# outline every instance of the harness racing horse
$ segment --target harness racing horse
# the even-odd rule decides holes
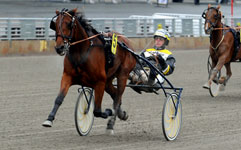
[[[95,96],[95,107],[93,112],[95,117],[107,118],[111,115],[106,128],[113,132],[113,128],[117,115],[122,120],[127,120],[128,116],[126,112],[121,110],[121,103],[122,95],[125,89],[127,80],[131,71],[135,67],[136,61],[135,57],[121,46],[117,45],[116,53],[114,57],[113,65],[106,69],[106,59],[105,46],[103,38],[101,40],[101,34],[96,31],[92,26],[88,24],[81,13],[77,13],[77,8],[70,11],[64,9],[60,12],[56,10],[56,16],[52,19],[56,18],[56,22],[51,21],[50,28],[56,31],[56,44],[55,49],[58,54],[62,56],[65,55],[64,62],[64,68],[61,83],[60,91],[55,101],[54,106],[46,121],[42,125],[46,127],[51,127],[57,111],[67,93],[71,85],[80,85],[93,88]],[[110,115],[108,111],[102,112],[101,107],[104,90],[110,95],[113,100],[113,105],[114,113]],[[123,43],[129,48],[133,49],[127,38],[119,35],[118,42]],[[113,87],[112,80],[116,77],[117,79],[117,87]]]
[[[221,22],[222,16],[222,14],[220,10],[220,5],[216,7],[211,7],[210,3],[207,9],[203,12],[202,16],[205,20],[205,22],[204,29],[206,34],[210,34],[210,43],[209,52],[212,60],[210,76],[208,82],[202,87],[206,88],[210,88],[212,81],[221,84],[225,86],[232,74],[230,64],[233,61],[235,61],[241,58],[241,51],[239,47],[239,43],[234,44],[236,43],[235,37],[236,32],[231,28],[225,25]],[[219,79],[217,79],[217,75],[220,70],[221,70],[224,65],[226,69],[226,76],[224,76]]]

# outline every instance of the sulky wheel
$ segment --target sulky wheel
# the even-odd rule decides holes
[[[168,95],[164,103],[162,115],[162,125],[163,131],[165,138],[169,141],[175,140],[178,135],[179,134],[182,122],[182,107],[180,99],[178,101],[178,95],[175,93],[171,93],[173,94]]]
[[[209,89],[210,94],[212,97],[216,97],[219,93],[220,89],[220,86],[223,86],[217,82],[212,81],[212,83]]]
[[[94,100],[93,89],[89,88],[83,88],[80,93],[77,100],[75,108],[75,125],[78,132],[80,136],[86,136],[90,131],[92,127],[94,120],[94,116],[93,112],[94,108]]]

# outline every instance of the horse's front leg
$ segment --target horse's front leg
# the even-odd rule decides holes
[[[106,118],[104,119],[108,118],[108,116],[112,115],[112,112],[109,110],[104,111],[106,112],[102,112],[101,107],[103,97],[105,88],[105,81],[99,81],[94,88],[95,92],[95,103],[94,116],[97,117]]]
[[[218,73],[221,69],[225,63],[226,57],[227,56],[221,56],[218,61],[217,65],[211,70],[211,74],[208,82],[209,88],[211,85],[213,80],[215,80],[215,77],[216,79]]]
[[[212,59],[212,58],[211,56],[211,68],[210,69],[208,81],[206,82],[205,83],[202,87],[206,89],[209,89],[210,85],[209,87],[209,82],[208,82],[212,73],[212,71],[215,67],[217,63],[217,62]],[[209,61],[208,59],[208,63],[210,63]],[[208,71],[209,71],[209,70],[208,69]]]
[[[72,85],[72,77],[64,73],[62,77],[60,91],[56,99],[55,100],[54,106],[46,121],[41,124],[45,127],[52,127],[53,121],[55,118],[55,116],[66,95],[70,86]]]

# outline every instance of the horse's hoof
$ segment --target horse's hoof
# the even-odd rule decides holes
[[[205,83],[202,87],[205,89],[209,89],[209,87],[208,83]]]
[[[96,117],[100,117],[106,119],[108,118],[108,114],[105,112],[98,111],[94,111],[94,116]]]
[[[114,130],[112,129],[106,129],[106,134],[110,135],[114,135]]]
[[[53,124],[52,121],[47,120],[43,122],[42,125],[42,126],[47,127],[52,127]]]
[[[107,119],[108,118],[108,114],[104,112],[104,113],[101,114],[101,118]]]
[[[106,109],[105,112],[108,116],[114,116],[114,110],[110,109]]]
[[[126,121],[128,118],[129,117],[127,113],[125,112],[127,111],[123,111],[123,114],[121,116],[120,114],[118,115],[119,119],[124,120],[122,121]]]
[[[127,113],[124,111],[124,114],[123,121],[126,121],[128,118],[129,117]]]
[[[94,110],[94,112],[93,112],[95,117],[101,117],[101,111],[98,111]]]
[[[225,82],[226,78],[227,77],[222,77],[219,79],[219,83],[222,84]]]

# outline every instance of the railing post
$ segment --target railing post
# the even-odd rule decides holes
[[[8,24],[7,31],[7,37],[10,42],[11,40],[11,24],[10,19],[7,19],[7,26]]]
[[[113,21],[112,19],[112,23],[113,29],[111,30],[116,31],[117,31],[116,28],[116,19],[114,19]]]
[[[144,33],[144,37],[147,37],[147,19],[144,19],[144,27],[143,25],[144,28],[143,29]]]
[[[200,18],[199,21],[199,30],[200,34],[199,34],[201,38],[202,34],[202,18]]]
[[[49,40],[50,39],[49,34],[49,20],[45,20],[45,40]]]
[[[176,31],[175,27],[176,27],[175,23],[175,19],[172,19],[172,26],[173,34],[174,38],[176,35]]]

